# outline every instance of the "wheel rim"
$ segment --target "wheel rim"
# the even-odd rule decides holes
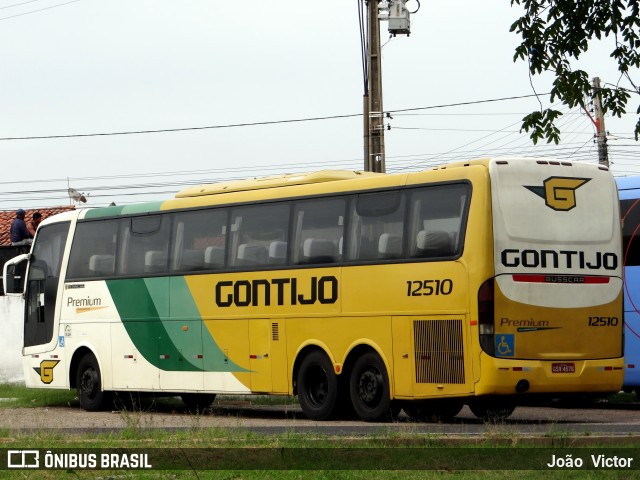
[[[92,369],[87,369],[83,372],[80,383],[80,392],[84,397],[89,399],[93,399],[96,395],[99,382],[98,377],[96,370],[91,368]]]
[[[328,396],[329,392],[328,378],[326,373],[323,368],[318,365],[315,365],[309,369],[308,376],[306,393],[309,401],[314,407],[318,407],[324,405]]]
[[[370,407],[374,407],[379,403],[382,393],[384,381],[381,373],[376,369],[371,367],[362,372],[359,378],[358,387],[359,397],[364,404]]]

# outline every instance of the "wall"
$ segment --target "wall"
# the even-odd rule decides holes
[[[0,340],[0,383],[15,382],[24,382],[24,377],[22,363],[21,349],[23,342],[23,325],[22,320],[24,305],[24,299],[20,296],[0,296],[0,325],[1,329]]]

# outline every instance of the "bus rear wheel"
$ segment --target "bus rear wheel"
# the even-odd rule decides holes
[[[350,382],[350,394],[353,407],[359,418],[365,421],[372,421],[391,420],[393,416],[388,375],[384,363],[376,352],[367,352],[357,359],[351,371]]]
[[[324,352],[316,350],[305,356],[300,366],[297,377],[297,391],[300,404],[304,414],[309,418],[313,420],[325,420],[331,417],[334,413],[338,397],[338,382],[336,376],[333,372],[333,366],[330,360]]]
[[[98,411],[102,409],[110,397],[109,393],[102,390],[101,372],[97,360],[93,354],[86,354],[79,362],[76,379],[77,392],[81,408],[87,411]]]

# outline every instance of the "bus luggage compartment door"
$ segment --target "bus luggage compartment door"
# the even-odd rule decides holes
[[[396,395],[402,397],[410,396],[421,398],[444,396],[467,395],[472,391],[472,374],[469,363],[468,334],[464,315],[439,315],[437,316],[405,317],[394,317],[393,322],[394,346],[394,378]],[[410,361],[410,368],[403,366]],[[402,372],[410,372],[410,375]]]

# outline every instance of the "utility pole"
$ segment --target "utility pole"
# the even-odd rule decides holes
[[[598,150],[598,154],[599,164],[609,167],[608,151],[607,142],[607,137],[604,120],[604,114],[601,101],[600,88],[600,79],[596,76],[593,80],[593,101],[595,113],[596,139]]]
[[[380,20],[388,21],[388,31],[394,38],[397,34],[410,36],[410,13],[417,13],[408,11],[405,4],[410,0],[365,0],[367,5],[366,36],[366,59],[363,53],[366,64],[366,75],[365,92],[363,98],[364,171],[385,173],[384,117],[382,97],[382,78],[380,32]],[[380,10],[386,11],[386,15],[379,15]],[[384,4],[383,8],[378,7],[380,3]]]
[[[378,10],[379,0],[367,0],[367,33],[368,57],[367,61],[368,71],[368,91],[365,95],[364,115],[365,127],[365,171],[378,172],[385,172],[384,128],[382,94],[380,31],[380,24],[378,16]]]

